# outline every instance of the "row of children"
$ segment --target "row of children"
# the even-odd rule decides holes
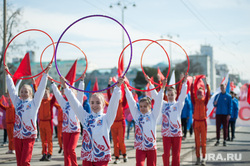
[[[36,115],[40,106],[40,110],[46,110],[54,105],[56,99],[63,112],[63,120],[62,124],[63,138],[64,160],[65,165],[77,165],[75,150],[79,136],[80,130],[80,121],[83,127],[83,136],[81,152],[82,165],[91,165],[94,163],[97,165],[107,165],[111,158],[111,153],[109,139],[109,135],[110,127],[113,138],[123,138],[123,142],[118,139],[120,143],[114,141],[114,146],[119,145],[114,151],[117,160],[119,157],[119,148],[124,156],[124,163],[127,159],[124,141],[124,134],[125,130],[119,130],[125,126],[122,116],[122,109],[125,98],[135,122],[135,138],[136,160],[137,165],[143,165],[147,157],[147,165],[156,165],[156,128],[157,120],[160,116],[162,111],[162,131],[164,151],[163,158],[164,165],[169,165],[170,150],[172,147],[172,165],[180,165],[180,153],[182,136],[181,123],[181,112],[185,102],[187,87],[187,74],[181,85],[181,91],[176,102],[177,91],[173,87],[167,88],[167,101],[163,101],[166,79],[162,81],[163,86],[159,92],[155,91],[151,91],[152,98],[155,100],[153,111],[151,111],[151,100],[147,97],[140,99],[139,103],[140,111],[139,111],[133,96],[125,83],[125,96],[121,91],[121,87],[124,79],[120,77],[112,95],[108,91],[109,100],[108,109],[106,114],[102,113],[106,103],[102,93],[95,93],[91,96],[90,101],[91,112],[89,113],[82,107],[84,92],[77,92],[68,88],[62,76],[61,80],[66,96],[60,93],[57,87],[52,80],[47,74],[52,65],[49,65],[32,100],[32,90],[30,86],[24,85],[20,90],[20,99],[17,95],[11,77],[7,74],[7,84],[11,99],[15,108],[15,114],[14,135],[17,163],[19,165],[29,165],[32,154],[32,151],[36,135]],[[204,89],[197,89],[197,95],[191,94],[194,105],[194,126],[197,160],[199,159],[200,139],[201,139],[203,158],[206,152],[206,107],[209,97],[209,87],[206,96],[204,94]],[[47,78],[52,82],[52,87],[55,97],[48,101],[49,91],[44,94]],[[52,146],[47,153],[43,144],[43,154],[48,153],[47,158],[50,158],[52,154]],[[41,120],[45,127],[51,125],[50,119]],[[80,90],[84,88],[84,75],[79,85]],[[47,137],[41,135],[42,142],[50,142]],[[150,83],[150,88],[154,88],[147,76],[146,80]],[[191,93],[194,92],[191,86]],[[44,111],[44,115],[49,112]],[[201,163],[205,164],[204,159]],[[42,103],[43,94],[44,98]]]

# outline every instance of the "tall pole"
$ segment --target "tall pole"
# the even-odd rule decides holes
[[[122,50],[123,50],[125,46],[124,45],[124,30],[122,28]],[[124,9],[126,8],[122,7],[122,24],[124,27]]]
[[[7,16],[6,12],[7,4],[6,5],[6,0],[4,0],[3,7],[3,43],[2,54],[2,58],[3,58],[6,46],[6,35],[7,31],[6,18],[6,14]],[[3,73],[3,80],[2,78],[3,82],[3,93],[6,93],[7,92],[6,81],[6,75],[4,71]],[[4,60],[5,62],[4,63],[6,64],[6,58]],[[3,64],[2,66],[4,67]]]

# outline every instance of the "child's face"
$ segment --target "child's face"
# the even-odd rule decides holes
[[[202,99],[204,96],[203,90],[199,90],[201,89],[197,90],[197,97],[198,99]]]
[[[20,91],[20,98],[24,100],[25,100],[32,97],[32,94],[29,88],[25,86],[23,86]]]
[[[147,101],[143,101],[139,103],[140,107],[140,110],[142,114],[144,114],[150,111],[151,111],[151,105],[146,102]]]
[[[43,98],[46,99],[48,99],[50,96],[50,91],[49,90],[45,90],[45,93]]]
[[[171,91],[167,91],[167,97],[169,102],[173,102],[174,101],[176,97],[176,93],[172,90]]]
[[[98,96],[91,96],[90,101],[90,105],[91,109],[94,113],[98,113],[100,111],[104,108],[104,104]]]

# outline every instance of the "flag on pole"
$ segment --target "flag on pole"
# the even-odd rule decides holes
[[[160,76],[161,81],[162,80],[166,79],[165,78],[161,71],[160,70],[158,66],[157,74]]]
[[[172,73],[169,83],[169,85],[173,85],[174,89],[175,87],[176,86],[172,84],[175,84],[175,70],[173,70]]]
[[[76,59],[74,63],[67,74],[65,78],[66,79],[68,80],[70,85],[73,85],[74,82],[76,77],[76,71],[77,61]]]
[[[27,52],[21,62],[17,70],[16,71],[13,76],[13,81],[15,85],[17,81],[17,78],[14,77],[18,77],[29,76],[33,75],[31,73],[30,60],[29,56],[29,52]]]
[[[93,88],[93,91],[95,91],[99,90],[98,81],[96,76],[95,81]]]

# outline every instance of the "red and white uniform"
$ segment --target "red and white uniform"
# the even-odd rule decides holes
[[[167,137],[182,137],[181,122],[181,113],[185,103],[185,100],[187,88],[187,84],[183,84],[182,87],[181,92],[179,96],[177,101],[171,102],[163,101],[162,112],[162,119],[163,117],[162,124],[162,130],[161,132],[162,136]],[[152,98],[155,99],[157,94],[158,93],[154,90],[152,91],[151,92]],[[154,88],[154,86],[150,84],[150,88]]]
[[[9,74],[6,77],[7,86],[9,93],[10,97],[15,108],[15,118],[14,133],[13,137],[16,138],[23,139],[32,138],[36,138],[37,136],[37,132],[36,123],[38,110],[39,108],[44,94],[47,81],[47,74],[43,74],[43,76],[40,83],[36,93],[34,94],[34,98],[29,98],[25,100],[23,100],[19,98],[14,84],[12,79]]]
[[[144,151],[153,150],[157,149],[156,144],[156,129],[157,121],[159,117],[161,109],[162,109],[163,95],[163,90],[160,90],[159,94],[155,97],[155,101],[153,110],[154,111],[143,114],[139,111],[135,100],[134,99],[132,93],[126,87],[126,96],[129,106],[132,115],[135,121],[135,140],[134,145],[135,149]]]
[[[81,152],[81,160],[86,161],[92,162],[111,161],[111,153],[109,136],[110,128],[113,123],[115,119],[121,93],[120,87],[115,87],[114,91],[110,100],[107,112],[105,115],[102,110],[97,113],[92,112],[88,113],[84,110],[82,104],[77,100],[75,96],[70,89],[66,88],[65,93],[73,110],[81,122],[83,127],[83,136]]]
[[[80,132],[80,123],[76,115],[72,109],[73,108],[72,105],[70,105],[69,101],[68,101],[63,97],[55,84],[53,82],[52,87],[53,91],[56,98],[63,111],[63,120],[62,129],[62,133],[69,133]],[[77,99],[79,100],[81,104],[83,104],[83,100],[84,92],[78,91],[77,95]],[[84,87],[84,83],[82,80],[79,84],[79,89],[83,89]]]

